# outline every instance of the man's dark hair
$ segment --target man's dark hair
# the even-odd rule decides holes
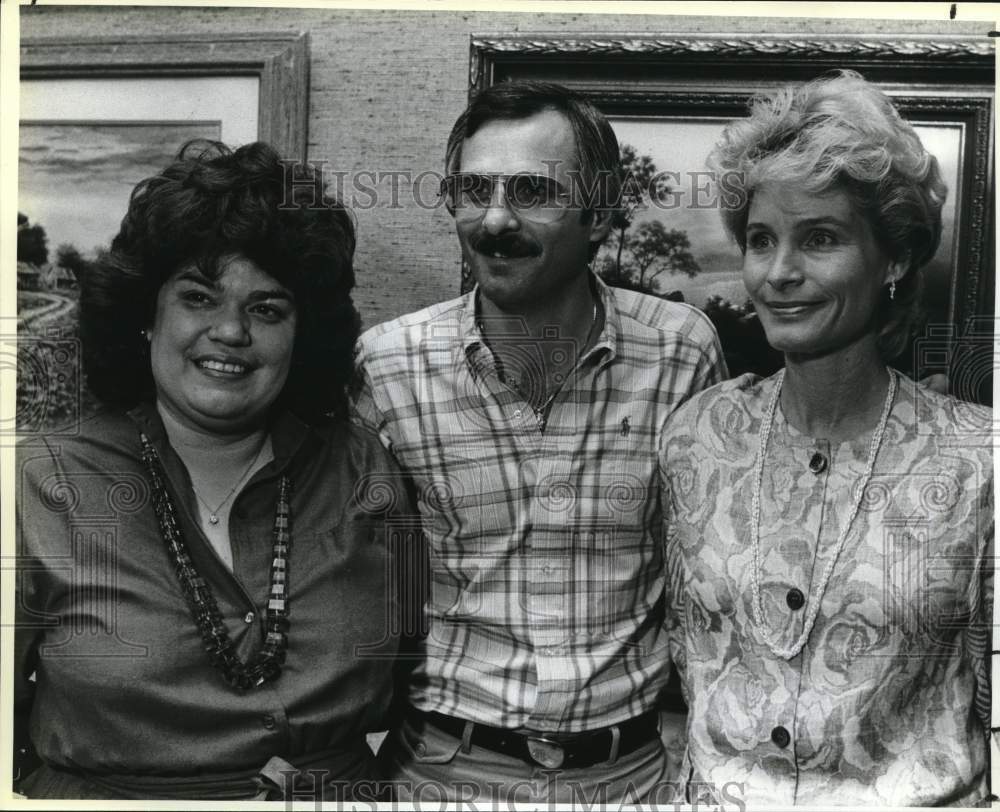
[[[297,325],[290,373],[275,407],[289,409],[312,423],[330,414],[347,414],[346,388],[353,373],[353,349],[361,323],[350,296],[355,281],[352,263],[355,241],[353,218],[341,203],[326,194],[321,170],[281,160],[274,149],[261,141],[232,150],[217,142],[198,140],[184,144],[174,162],[156,176],[141,181],[132,192],[127,213],[109,251],[101,255],[81,281],[80,323],[84,368],[91,391],[107,405],[126,409],[155,394],[147,342],[140,332],[152,324],[159,290],[176,271],[194,265],[211,280],[221,274],[220,259],[241,254],[292,292],[296,301]]]
[[[545,82],[524,81],[502,83],[486,88],[475,95],[464,112],[459,116],[449,136],[446,151],[446,171],[451,174],[459,170],[463,143],[487,123],[499,120],[520,120],[550,110],[566,116],[574,134],[582,188],[584,209],[591,212],[597,208],[614,210],[618,207],[622,184],[622,169],[619,145],[614,132],[606,117],[590,101],[561,85]]]

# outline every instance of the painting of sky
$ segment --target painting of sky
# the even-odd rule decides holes
[[[20,123],[18,210],[46,230],[51,262],[58,246],[65,243],[73,244],[85,257],[92,258],[97,247],[107,247],[118,230],[132,190],[140,180],[156,174],[170,162],[184,143],[193,138],[221,139],[220,121],[146,122],[34,121]]]
[[[691,251],[701,270],[693,279],[683,274],[663,275],[659,280],[663,292],[682,291],[686,301],[701,308],[712,295],[718,295],[735,305],[742,304],[747,297],[741,278],[742,257],[736,244],[725,234],[716,202],[717,193],[706,172],[706,160],[727,122],[717,118],[680,118],[664,119],[618,117],[610,119],[620,143],[635,146],[638,155],[650,155],[659,171],[673,173],[668,179],[673,192],[669,208],[651,207],[635,216],[635,224],[647,219],[660,219],[666,228],[686,231],[691,243]],[[954,263],[957,204],[959,193],[959,158],[964,148],[962,127],[956,124],[920,123],[914,126],[926,149],[937,157],[949,192],[943,213],[944,226],[940,250],[925,271],[928,300],[932,291],[946,302]]]

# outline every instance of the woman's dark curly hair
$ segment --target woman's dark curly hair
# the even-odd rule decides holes
[[[178,270],[194,265],[210,279],[219,276],[221,258],[236,254],[246,257],[294,294],[297,313],[297,326],[290,373],[275,407],[289,409],[307,421],[316,422],[326,416],[347,414],[346,390],[353,373],[353,349],[361,324],[350,295],[355,282],[352,261],[356,241],[352,216],[340,202],[326,194],[322,171],[309,166],[282,160],[273,148],[261,141],[232,150],[217,142],[199,140],[185,143],[174,162],[156,176],[144,180],[135,187],[118,235],[82,280],[80,321],[84,366],[91,391],[107,405],[126,409],[155,395],[147,342],[141,332],[153,323],[157,296],[162,285]]]

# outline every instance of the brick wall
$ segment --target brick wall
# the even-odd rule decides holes
[[[883,32],[907,33],[945,31],[943,23],[787,19],[715,18],[454,11],[425,12],[321,10],[278,8],[37,7],[22,9],[21,37],[98,36],[106,34],[223,33],[262,31],[309,31],[311,40],[311,75],[308,154],[349,175],[364,170],[441,171],[445,139],[467,96],[470,33],[579,32],[748,32],[841,33],[861,30],[875,36]],[[457,294],[460,265],[458,247],[449,215],[442,209],[427,211],[402,196],[400,207],[379,206],[359,213],[358,288],[355,299],[367,326]],[[946,28],[966,34],[981,28],[967,25]]]

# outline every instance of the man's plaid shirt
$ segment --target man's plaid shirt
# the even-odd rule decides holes
[[[707,318],[693,307],[602,285],[595,277],[606,317],[599,338],[555,397],[543,431],[529,402],[503,382],[477,325],[474,292],[372,328],[358,343],[364,385],[354,402],[358,418],[376,430],[414,483],[430,553],[429,633],[409,688],[413,706],[496,726],[568,733],[609,726],[650,710],[669,675],[670,661],[663,624],[664,570],[657,454],[664,420],[688,397],[726,376],[716,333]],[[574,349],[554,328],[540,355],[514,334],[502,337],[542,372],[546,358]]]

